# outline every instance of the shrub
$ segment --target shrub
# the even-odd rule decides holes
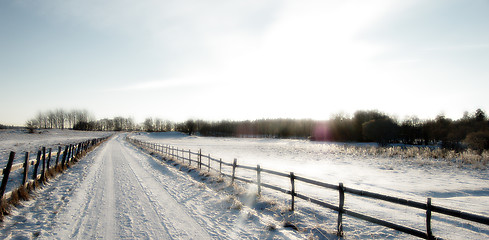
[[[399,127],[392,119],[388,118],[378,119],[369,121],[363,124],[363,134],[366,140],[374,141],[378,143],[379,145],[384,146],[390,142],[398,138]]]
[[[464,141],[468,146],[470,148],[479,152],[479,154],[482,154],[483,150],[488,149],[489,149],[489,131],[478,131],[480,132],[475,132],[468,134]]]

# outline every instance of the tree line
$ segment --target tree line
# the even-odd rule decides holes
[[[26,127],[32,132],[36,129],[68,129],[88,131],[130,131],[139,130],[138,126],[132,118],[116,117],[112,119],[104,118],[105,119],[96,120],[90,112],[86,110],[74,110],[68,111],[61,109],[56,109],[58,110],[44,112],[40,112],[33,118],[26,122]]]
[[[57,109],[53,111],[42,112],[38,112],[36,116],[26,122],[26,126],[31,129],[38,128],[51,129],[55,128],[56,129],[73,129],[78,123],[83,122],[88,122],[93,120],[92,115],[86,110],[76,110],[68,111],[61,109]]]
[[[413,145],[439,145],[444,148],[462,150],[468,147],[479,150],[489,149],[489,123],[485,112],[478,108],[474,113],[465,112],[461,119],[453,120],[440,115],[434,119],[424,120],[414,117],[399,121],[384,113],[374,110],[355,112],[351,117],[341,113],[328,120],[322,121],[307,119],[266,119],[239,121],[224,120],[220,121],[210,121],[190,119],[186,121],[178,123],[158,118],[146,118],[142,124],[136,124],[132,118],[116,117],[112,119],[106,119],[95,120],[92,114],[85,110],[78,110],[66,111],[59,109],[54,111],[40,112],[32,119],[26,122],[29,129],[42,128],[51,128],[99,131],[141,131],[154,132],[177,131],[186,133],[190,135],[196,134],[204,136],[229,137],[299,138],[316,141],[359,142],[377,142],[380,146],[397,143]]]
[[[355,112],[352,117],[340,114],[336,115],[331,120],[321,121],[306,119],[265,119],[250,121],[220,121],[188,120],[184,122],[173,124],[173,128],[163,129],[167,131],[171,129],[189,134],[199,134],[205,136],[230,137],[255,137],[278,138],[300,138],[318,141],[355,142],[376,142],[382,146],[391,144],[426,145],[438,145],[444,148],[460,151],[469,148],[481,151],[489,148],[489,122],[484,111],[478,109],[470,115],[467,111],[461,119],[453,120],[440,115],[430,120],[421,120],[415,117],[400,121],[376,110]],[[145,128],[146,131],[157,128]]]

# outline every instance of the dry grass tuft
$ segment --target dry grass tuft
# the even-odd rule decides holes
[[[11,195],[8,201],[8,204],[15,205],[13,206],[18,206],[20,203],[21,199],[20,199],[18,190],[14,190]]]
[[[23,186],[20,186],[20,187],[13,191],[12,192],[10,197],[7,202],[7,203],[12,205],[17,206],[19,205],[21,201],[26,201],[30,199],[30,195],[27,187]]]
[[[9,215],[11,208],[10,204],[3,198],[0,201],[0,222],[3,222],[3,218],[5,215]]]
[[[30,200],[31,197],[28,190],[25,186],[22,186],[17,189],[17,190],[19,198],[23,201],[27,201]]]

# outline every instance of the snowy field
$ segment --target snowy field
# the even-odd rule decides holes
[[[189,172],[171,164],[167,164],[124,141],[125,135],[121,134],[111,138],[55,179],[36,192],[34,200],[23,202],[21,206],[14,208],[12,214],[1,224],[0,239],[305,239],[306,235],[282,226],[273,219],[263,217],[258,213],[247,210],[236,202],[233,197],[221,191],[216,191],[202,182],[203,177],[194,171]],[[268,226],[277,226],[273,231],[269,230]]]
[[[52,148],[52,152],[56,152],[59,146],[63,147],[70,144],[75,144],[86,140],[108,136],[112,135],[112,132],[93,132],[53,129],[45,129],[36,131],[36,133],[31,134],[25,129],[8,129],[6,130],[0,130],[0,167],[5,169],[11,150],[16,153],[13,164],[22,163],[24,162],[25,152],[29,152],[30,156],[29,159],[35,159],[37,153],[42,147],[46,147],[46,152],[50,148]],[[22,171],[16,171],[11,173],[7,187],[7,192],[13,190],[21,184]],[[33,169],[32,166],[29,170],[29,174],[32,174]]]
[[[228,189],[224,183],[212,182],[207,177],[191,172],[176,164],[161,163],[161,156],[152,156],[124,141],[125,133],[112,138],[36,193],[36,198],[17,207],[0,227],[0,239],[94,239],[137,239],[141,238],[162,239],[283,239],[305,239],[311,236],[321,239],[337,239],[334,235],[337,213],[314,205],[300,199],[296,200],[296,212],[289,212],[290,196],[270,190],[263,189],[263,198],[255,204],[244,195],[233,197],[233,190]],[[469,166],[457,166],[442,160],[420,158],[406,159],[387,157],[377,157],[345,150],[344,144],[312,142],[301,140],[227,138],[213,138],[190,136],[179,133],[134,133],[131,137],[150,142],[171,145],[196,152],[201,148],[203,153],[230,163],[236,157],[240,165],[257,166],[287,173],[292,171],[297,175],[335,184],[342,182],[345,186],[423,202],[429,197],[433,198],[433,205],[443,206],[489,216],[489,175],[487,169],[483,170]],[[36,151],[40,146],[53,147],[103,136],[109,133],[52,130],[32,135],[17,130],[11,131],[7,130],[0,133],[0,151],[4,159],[10,151]],[[421,230],[425,229],[425,212],[388,203],[365,199],[347,194],[345,204],[346,208]],[[489,227],[433,213],[432,226],[434,235],[447,239],[489,239]],[[344,215],[344,229],[346,239],[414,239],[415,237],[349,217]],[[296,182],[296,192],[338,205],[338,193],[332,190],[318,188]],[[291,180],[264,174],[261,181],[289,189]],[[256,173],[239,169],[236,175],[254,179]],[[243,185],[250,192],[256,191],[256,185]],[[292,230],[287,224],[297,227],[299,231]]]
[[[78,143],[90,139],[103,137],[113,134],[110,132],[94,132],[53,129],[39,130],[32,134],[29,134],[26,129],[8,129],[6,130],[0,130],[0,166],[4,166],[8,160],[10,151],[16,152],[16,159],[21,158],[26,151],[30,152],[32,154],[36,154],[40,147],[53,148],[53,150],[58,148],[58,146],[63,146],[69,144]]]
[[[390,157],[376,157],[344,151],[344,144],[336,143],[312,142],[304,140],[294,140],[250,138],[222,138],[187,136],[180,133],[139,133],[131,136],[137,139],[150,142],[170,145],[195,152],[201,149],[203,153],[230,163],[236,158],[241,165],[255,166],[259,164],[264,168],[285,172],[293,172],[298,175],[333,184],[343,183],[347,187],[423,202],[430,196],[432,199],[432,204],[489,216],[489,173],[487,169],[477,169],[470,166],[456,166],[444,160],[416,158],[406,159]],[[369,200],[347,194],[345,204],[346,208],[419,229],[423,231],[425,227],[425,213],[419,210],[377,201]],[[434,213],[432,220],[433,235],[449,239],[489,239],[489,227]],[[358,220],[347,217],[344,221],[345,235],[355,238],[386,238],[397,239],[402,238],[411,239],[411,236]],[[336,223],[336,214],[297,199],[297,209],[322,220],[316,224],[324,224],[333,231]],[[312,187],[305,184],[297,184],[296,191],[334,204],[338,202],[338,192]],[[290,180],[263,175],[262,181],[282,185],[286,190],[290,188]],[[264,193],[269,197],[277,198],[287,204],[288,196],[270,190]],[[239,170],[238,175],[254,179],[257,173]],[[303,220],[311,225],[314,220]]]

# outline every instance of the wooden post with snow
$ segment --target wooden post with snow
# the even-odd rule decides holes
[[[68,146],[65,146],[65,150],[64,150],[61,164],[63,168],[65,166],[67,157],[68,150]]]
[[[77,155],[76,153],[77,157],[78,158],[81,153],[82,148],[81,150],[82,145],[80,142],[77,146]]]
[[[208,172],[210,172],[211,164],[211,157],[209,153],[208,155]]]
[[[46,167],[46,148],[44,147],[42,147],[42,162],[41,177],[41,181],[44,181],[45,177]]]
[[[71,158],[72,146],[71,143],[68,147],[67,156],[66,163],[66,165],[67,167]]]
[[[58,146],[57,157],[56,158],[55,167],[57,167],[59,162],[59,159],[61,151],[61,146]]]
[[[69,153],[69,157],[68,162],[71,162],[73,159],[74,153],[74,149],[75,151],[74,145],[70,144]]]
[[[431,198],[428,198],[427,201],[426,222],[427,234],[427,239],[434,239],[434,237],[432,233],[431,226],[431,210],[432,212]]]
[[[291,189],[291,211],[294,211],[295,207],[295,176],[293,172],[290,172]]]
[[[339,183],[339,207],[338,214],[337,231],[337,235],[339,236],[343,236],[343,228],[342,219],[344,204],[345,197],[344,196],[344,188],[343,183]]]
[[[259,163],[257,166],[257,189],[258,195],[261,195],[261,169]]]
[[[24,167],[22,183],[23,186],[26,186],[27,181],[28,177],[28,174],[29,164],[30,166],[29,161],[29,154],[27,151],[25,154],[25,158],[23,167]]]
[[[68,148],[68,154],[66,164],[68,165],[72,158],[73,146],[70,144]]]
[[[52,148],[49,148],[49,151],[47,163],[47,171],[49,171],[51,158],[52,154]]]
[[[222,173],[222,158],[220,158],[219,172],[221,175]]]
[[[238,159],[234,158],[233,165],[232,175],[232,179],[231,183],[234,183],[235,175],[235,173],[237,165],[237,160]]]
[[[2,199],[6,189],[10,172],[12,167],[15,156],[15,152],[11,151],[9,157],[6,168],[2,170],[3,174],[3,177],[2,182],[0,188],[0,200]]]
[[[39,150],[36,158],[36,164],[34,166],[33,176],[33,180],[36,181],[37,179],[37,174],[40,162],[41,156],[41,150]]]
[[[198,168],[201,169],[202,160],[202,156],[201,149],[199,149],[198,162]]]

